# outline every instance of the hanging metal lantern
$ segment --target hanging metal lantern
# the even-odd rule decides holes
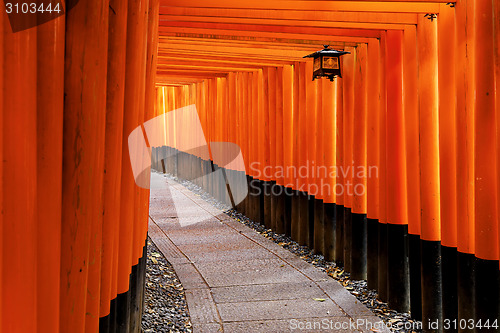
[[[329,78],[331,82],[337,76],[341,77],[341,69],[340,56],[346,54],[350,54],[350,52],[344,51],[340,51],[329,48],[329,45],[324,45],[324,49],[313,53],[303,57],[306,58],[314,58],[313,63],[313,82],[316,78],[325,77]]]

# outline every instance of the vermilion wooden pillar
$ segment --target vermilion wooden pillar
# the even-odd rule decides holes
[[[408,251],[408,204],[407,199],[405,134],[403,90],[403,32],[399,30],[387,30],[386,76],[387,94],[386,147],[387,193],[387,247],[388,301],[389,305],[399,311],[409,311],[409,284]]]
[[[259,180],[260,195],[259,198],[259,222],[267,226],[265,219],[265,208],[266,206],[264,194],[264,183],[267,179],[265,172],[265,168],[268,164],[269,154],[269,145],[266,137],[267,133],[266,130],[268,127],[268,105],[265,92],[267,85],[267,71],[265,67],[264,69],[258,72],[257,88],[258,100],[258,120],[256,128],[258,135],[258,158],[260,175]]]
[[[3,209],[2,252],[3,256],[2,297],[0,303],[3,303],[2,320],[0,330],[4,332],[35,332],[37,325],[37,304],[36,300],[37,288],[37,210],[36,206],[37,172],[37,27],[13,33],[6,19],[3,23],[3,65],[2,70],[3,94],[2,115],[3,127],[1,132],[3,145],[2,167],[3,171],[2,177]],[[7,14],[1,13],[5,19]]]
[[[455,39],[449,36],[455,36],[455,9],[441,3],[438,24],[438,42],[439,122],[440,194],[442,238],[441,243],[442,249],[443,318],[453,320],[458,318],[457,281],[457,203],[456,152],[456,108],[455,59]]]
[[[130,317],[132,313],[133,295],[130,291],[134,289],[135,281],[130,279],[130,273],[135,278],[136,268],[131,268],[137,263],[138,249],[138,233],[140,222],[138,218],[141,207],[139,198],[140,192],[131,169],[128,136],[145,120],[142,111],[144,107],[144,90],[146,58],[146,31],[148,0],[136,0],[128,2],[127,23],[126,59],[125,80],[125,92],[122,149],[122,165],[121,184],[119,253],[117,311],[117,322],[131,325]],[[137,149],[137,155],[132,158],[142,158],[142,151]]]
[[[305,78],[306,96],[305,100],[306,104],[303,113],[305,115],[302,139],[304,144],[304,169],[306,173],[304,177],[305,184],[304,189],[307,195],[307,208],[301,211],[301,221],[304,228],[303,239],[310,248],[314,248],[314,212],[316,197],[315,199],[316,190],[314,185],[315,179],[314,170],[317,164],[315,160],[316,154],[316,112],[318,99],[317,96],[317,82],[310,79],[313,73],[313,65],[310,61],[305,63]]]
[[[440,203],[439,150],[439,135],[438,60],[437,21],[428,19],[419,14],[417,30],[419,70],[420,157],[421,179],[421,248],[422,306],[422,319],[424,323],[429,320],[442,322],[442,289],[441,266],[441,226]]]
[[[272,190],[276,182],[275,171],[276,150],[275,148],[276,134],[275,130],[276,126],[276,75],[277,71],[276,67],[267,67],[267,84],[266,95],[267,111],[266,134],[266,149],[268,153],[267,162],[265,190],[265,222],[268,227],[275,230],[275,221],[272,206],[273,197]]]
[[[294,180],[291,172],[288,172],[289,168],[292,168],[294,164],[294,133],[293,102],[295,97],[293,88],[295,84],[294,77],[294,65],[288,65],[283,67],[283,144],[284,146],[283,163],[285,170],[284,177],[285,205],[285,234],[291,236],[292,214],[292,201],[294,185],[293,184]]]
[[[302,66],[300,62],[295,62],[293,69],[293,94],[292,92],[293,100],[293,119],[291,128],[292,138],[292,169],[294,172],[290,174],[290,181],[292,181],[293,195],[291,199],[291,208],[292,212],[291,221],[291,236],[294,241],[299,241],[299,235],[300,231],[299,227],[300,223],[300,187],[302,183],[301,179],[297,176],[297,171],[301,164],[301,154],[300,147],[301,139],[299,131],[300,121],[300,113],[303,98],[302,95],[305,89],[303,89],[304,78],[301,74],[302,70],[301,69]]]
[[[475,204],[475,254],[476,258],[475,277],[475,320],[483,322],[500,318],[500,305],[498,301],[500,296],[500,285],[498,243],[499,238],[498,231],[497,183],[498,179],[496,159],[492,158],[497,151],[496,138],[496,119],[498,111],[495,107],[495,55],[494,44],[493,1],[477,1],[475,5],[475,49],[476,55],[474,63],[476,83],[475,116],[474,120],[475,136],[474,146]],[[481,331],[487,331],[484,327]]]
[[[63,157],[63,182],[62,233],[60,331],[80,332],[98,329],[100,284],[100,246],[102,218],[102,185],[104,166],[104,143],[106,100],[107,54],[108,44],[108,16],[109,4],[96,1],[89,1],[76,6],[66,14],[65,87]]]
[[[336,200],[336,226],[335,231],[336,235],[335,254],[334,260],[339,266],[343,266],[344,260],[344,214],[345,204],[343,191],[345,187],[344,184],[345,180],[342,172],[344,165],[344,119],[343,96],[343,79],[337,79],[337,98],[336,129],[336,175],[334,191]]]
[[[111,1],[110,6],[114,8],[116,14],[110,15],[109,22],[108,57],[108,68],[107,79],[105,157],[104,167],[105,171],[103,183],[103,227],[102,268],[100,302],[100,316],[107,318],[101,319],[100,330],[104,331],[109,330],[113,319],[109,318],[111,301],[116,298],[117,293],[116,289],[119,235],[120,206],[121,192],[116,190],[120,188],[122,164],[123,106],[124,100],[125,72],[126,29],[127,19],[127,3],[122,1]],[[117,300],[113,300],[114,307]]]
[[[379,208],[379,203],[380,157],[380,73],[380,41],[376,40],[368,43],[368,55],[367,78],[369,85],[367,100],[368,105],[367,114],[367,200],[367,282],[370,289],[377,289],[378,283],[378,230]]]
[[[387,127],[387,91],[386,77],[387,59],[386,61],[387,49],[386,32],[382,32],[380,41],[381,47],[381,58],[380,85],[381,91],[380,116],[379,120],[380,128],[380,159],[379,204],[379,218],[378,259],[378,291],[380,300],[387,301],[387,212],[388,208],[387,197],[387,185],[386,180],[387,170],[386,168],[387,162],[385,157],[387,153],[386,143],[387,135],[386,131]]]
[[[309,78],[307,75],[307,63],[299,63],[299,86],[298,125],[297,132],[298,130],[299,141],[298,145],[299,163],[297,166],[297,173],[299,196],[299,226],[299,237],[297,241],[302,245],[308,245],[309,241],[309,203],[307,193],[308,186],[307,153],[307,137],[308,133],[307,122],[307,97],[311,92],[307,89]]]
[[[285,179],[283,171],[285,164],[284,160],[285,156],[285,150],[287,137],[284,134],[285,123],[284,118],[284,67],[277,67],[276,82],[276,108],[275,131],[275,164],[276,186],[273,192],[274,206],[275,232],[283,234],[286,232],[286,217],[287,213],[285,209],[286,195],[284,191]]]
[[[39,330],[59,332],[60,272],[61,243],[62,168],[64,91],[64,31],[65,19],[61,17],[38,26],[37,41],[38,58],[37,63],[37,190],[38,243],[37,248],[38,259],[37,280],[38,284],[37,305],[37,326]]]
[[[326,260],[331,261],[335,260],[336,234],[336,196],[335,192],[336,182],[336,176],[334,172],[336,166],[337,144],[337,100],[338,78],[333,82],[323,80],[322,89],[322,111],[319,130],[322,131],[321,140],[322,145],[318,150],[319,159],[321,160],[320,166],[324,167],[325,173],[320,169],[319,183],[324,204],[323,211],[323,224],[324,228],[323,243],[323,254]]]
[[[407,183],[408,220],[409,264],[410,292],[410,309],[412,317],[419,320],[421,319],[421,287],[420,252],[420,222],[421,218],[420,203],[420,176],[419,127],[418,92],[418,78],[417,45],[416,26],[408,26],[404,28],[403,45],[404,49],[403,56],[403,78],[405,119],[406,161]]]
[[[3,202],[3,163],[0,163],[0,234],[3,235],[4,209]],[[0,109],[0,130],[3,134],[3,124],[4,86],[4,79],[3,75],[0,75],[0,105],[2,106]],[[0,15],[0,54],[4,54],[4,36],[6,25],[4,19],[5,15]],[[3,236],[0,239],[0,285],[3,285]],[[3,322],[3,288],[0,288],[0,322]],[[3,135],[0,135],[0,160],[3,160]],[[4,64],[3,55],[0,59],[0,68],[3,68]]]
[[[342,64],[343,68],[343,114],[343,149],[344,155],[343,164],[341,172],[344,172],[344,182],[342,190],[344,195],[344,233],[343,237],[344,253],[344,267],[349,273],[351,270],[351,254],[352,244],[351,240],[352,232],[351,216],[352,208],[353,175],[352,171],[353,165],[353,125],[354,99],[355,61],[357,54],[356,48],[345,48],[352,54],[346,54],[343,58]]]
[[[368,68],[367,64],[368,48],[367,44],[358,44],[356,52],[354,95],[355,99],[353,117],[353,172],[354,172],[352,188],[353,195],[352,208],[352,234],[351,275],[353,279],[360,280],[366,280],[367,276],[367,223],[366,219],[367,207],[367,107],[367,72]]]
[[[316,100],[314,114],[315,118],[314,135],[315,148],[312,163],[311,175],[312,177],[310,187],[309,185],[310,193],[314,196],[313,203],[313,248],[316,253],[320,253],[324,255],[324,236],[325,232],[324,209],[324,195],[322,189],[322,174],[324,171],[324,155],[325,132],[324,127],[326,123],[323,119],[323,113],[327,106],[323,104],[323,86],[326,84],[324,80],[316,80]]]
[[[493,3],[494,27],[494,33],[493,37],[494,39],[493,44],[494,42],[495,58],[495,86],[497,87],[495,98],[495,109],[498,110],[500,109],[500,92],[498,91],[498,87],[500,87],[500,5],[497,1]],[[497,170],[500,163],[500,154],[498,154],[498,147],[500,147],[500,136],[498,131],[500,128],[500,117],[497,117]],[[497,198],[500,202],[500,180],[497,180],[499,183],[497,187],[498,192],[497,194]],[[500,224],[498,227],[500,233]],[[496,207],[500,207],[500,203]],[[498,246],[500,247],[500,241]]]
[[[255,222],[261,222],[260,186],[259,179],[260,175],[259,136],[258,128],[260,124],[259,121],[259,81],[262,76],[262,71],[260,70],[252,73],[251,92],[252,109],[251,116],[251,125],[250,129],[252,134],[250,138],[251,140],[251,173],[252,178],[251,189],[253,213],[252,218]]]
[[[243,153],[243,157],[245,165],[245,174],[248,184],[250,173],[250,130],[249,130],[251,122],[250,113],[251,111],[249,93],[249,88],[250,84],[249,80],[250,74],[246,72],[242,74],[240,82],[240,87],[242,96],[241,105],[243,109],[241,114],[242,118],[240,123],[240,127],[242,131],[241,136],[241,145]],[[250,210],[249,206],[251,198],[250,197],[250,188],[248,188],[247,196],[245,198],[243,202],[244,204],[243,212],[246,216],[250,216]]]
[[[457,229],[458,271],[457,275],[458,295],[458,319],[472,319],[474,315],[474,265],[475,238],[474,231],[475,220],[474,207],[474,189],[475,185],[474,174],[474,135],[475,81],[474,60],[475,56],[474,41],[474,13],[473,9],[475,1],[466,0],[455,3],[456,31],[456,61],[455,65],[456,93],[456,135],[457,139],[456,166],[457,200]]]
[[[159,34],[158,30],[159,20],[159,0],[149,0],[149,10],[147,16],[147,41],[146,68],[145,91],[145,112],[144,121],[152,119],[155,115],[155,87],[157,67],[158,51],[158,44]],[[149,202],[149,189],[145,189],[143,195],[145,209],[143,210],[142,223],[142,237],[145,241],[148,228]],[[141,243],[141,247],[145,246]],[[140,273],[144,276],[143,272]]]
[[[146,3],[142,13],[144,41],[143,58],[144,63],[139,74],[141,77],[141,89],[139,93],[139,107],[144,104],[143,111],[139,116],[138,122],[142,125],[146,121],[152,119],[154,114],[154,109],[153,107],[154,99],[157,53],[158,34],[159,4],[159,0],[149,0]],[[134,243],[133,273],[131,279],[131,305],[132,311],[131,315],[130,328],[131,331],[139,330],[141,326],[144,288],[146,266],[146,241],[148,225],[149,211],[149,188],[136,187],[138,191],[137,200],[137,220],[135,224]],[[150,172],[149,166],[144,172],[145,175],[144,184],[149,184]],[[144,152],[143,156],[151,162],[151,150]]]

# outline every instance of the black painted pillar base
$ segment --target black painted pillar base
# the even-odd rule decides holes
[[[258,216],[258,220],[257,220],[260,224],[265,225],[265,192],[264,194],[265,188],[264,181],[260,180],[258,181],[260,192],[260,194],[258,198],[258,210],[257,208]]]
[[[252,216],[252,210],[251,212],[252,207],[251,206],[252,194],[252,190],[251,185],[252,177],[248,175],[246,177],[247,184],[247,188],[248,192],[246,199],[245,197],[245,216],[249,218],[250,219],[252,219],[251,214]]]
[[[99,319],[99,332],[104,333],[131,333],[140,332],[142,319],[144,300],[144,293],[147,258],[147,244],[143,249],[143,255],[139,260],[138,264],[133,266],[129,279],[129,290],[124,293],[118,294],[117,297],[110,302],[110,314]]]
[[[314,231],[313,248],[315,253],[324,255],[325,251],[324,245],[325,225],[324,215],[323,200],[321,199],[313,199],[314,208],[313,213],[314,211],[314,225],[313,229]]]
[[[116,300],[116,305],[115,328],[116,332],[125,333],[130,332],[130,326],[129,328],[131,309],[130,303],[131,301],[131,296],[130,292],[126,292],[117,295]],[[109,332],[112,333],[114,332]]]
[[[242,193],[249,190],[246,188],[247,184],[246,175],[244,172],[238,171],[237,174],[236,178],[238,191],[238,196],[239,198]],[[240,214],[245,215],[246,213],[245,208],[246,210],[246,202],[248,195],[248,191],[247,194],[236,206],[236,209]],[[244,184],[239,183],[241,182],[239,181],[245,178]]]
[[[291,209],[291,238],[295,241],[299,242],[300,236],[300,207],[301,199],[300,192],[296,190],[293,190],[293,194],[290,199]]]
[[[262,209],[263,205],[263,195],[261,185],[261,181],[257,179],[253,178],[252,181],[252,189],[253,187],[252,196],[252,202],[253,210],[252,208],[253,214],[252,219],[253,221],[258,223],[262,223],[262,219],[263,211]]]
[[[351,278],[354,280],[367,280],[367,227],[366,214],[352,213],[351,216],[351,229],[352,227],[351,236]]]
[[[500,326],[500,282],[499,261],[482,259],[476,257],[475,262],[475,314],[476,332],[486,332],[499,331],[495,329],[484,327],[485,323],[489,320],[490,325],[496,321],[496,324]],[[483,327],[477,326],[480,321]]]
[[[225,168],[221,168],[222,175],[221,180],[221,201],[227,205],[233,207],[234,209],[234,203],[231,197],[230,192],[231,190],[229,184],[230,179],[231,175],[231,170],[229,170]]]
[[[367,218],[367,287],[370,289],[378,289],[378,225],[378,220],[374,219]]]
[[[175,176],[182,179],[184,176],[184,152],[180,151],[177,151],[176,157],[177,167],[177,173]]]
[[[324,227],[324,254],[325,260],[330,261],[335,261],[336,239],[336,203],[324,203],[323,207]]]
[[[387,224],[388,252],[388,305],[392,308],[400,312],[408,312],[410,309],[410,298],[409,275],[409,265],[408,252],[409,248],[408,239],[408,225]]]
[[[457,290],[458,292],[457,279],[457,251],[456,247],[441,246],[442,262],[442,275],[443,309],[443,318],[451,321],[458,320],[458,297]]]
[[[221,169],[218,165],[214,163],[213,165],[216,172],[214,173],[215,175],[214,179],[215,189],[215,197],[218,201],[223,202],[223,192],[225,187],[223,183],[224,183],[224,180],[223,175]]]
[[[443,330],[442,300],[441,249],[440,241],[429,241],[421,239],[421,262],[422,296],[422,315],[423,327],[425,332],[442,332]],[[428,326],[428,322],[435,322],[438,321],[438,328],[434,329]]]
[[[336,205],[336,228],[335,232],[336,234],[335,253],[335,257],[334,259],[338,267],[343,267],[344,265],[344,213],[345,209],[343,205]]]
[[[270,193],[271,200],[270,205],[270,212],[271,210],[270,217],[270,221],[271,229],[275,232],[276,232],[277,224],[276,216],[277,197],[277,193],[279,193],[278,187],[280,186],[276,184],[276,180],[271,182]]]
[[[284,230],[285,235],[290,236],[291,238],[292,214],[292,198],[294,194],[294,190],[292,188],[284,187],[283,186],[284,194],[284,212],[285,232]]]
[[[251,178],[249,186],[250,186],[249,201],[250,212],[250,216],[249,216],[252,221],[258,222],[259,216],[259,207],[260,193],[260,189],[258,180],[252,177],[249,178]]]
[[[411,317],[416,320],[421,321],[422,319],[422,307],[421,272],[421,262],[420,237],[419,235],[409,234],[409,266],[410,288],[410,307]]]
[[[271,181],[262,181],[262,185],[264,197],[264,216],[263,223],[268,229],[272,229],[272,199],[271,192],[273,184],[273,182]]]
[[[99,332],[103,332],[106,333],[110,332],[114,332],[114,327],[112,331],[111,329],[111,322],[112,318],[111,314],[115,313],[114,304],[116,301],[116,299],[113,299],[110,303],[110,314],[99,319]]]
[[[207,191],[211,196],[215,198],[214,191],[214,176],[213,161],[209,159],[207,167],[209,171],[207,175]]]
[[[299,191],[298,195],[299,199],[299,231],[298,240],[297,240],[300,245],[304,245],[308,246],[309,240],[309,201],[307,193]]]
[[[379,240],[378,263],[378,287],[377,289],[380,300],[387,302],[388,296],[388,271],[388,257],[387,240],[387,223],[379,223]]]
[[[352,212],[351,208],[345,207],[344,210],[344,268],[346,272],[351,272],[352,238]]]
[[[458,315],[460,321],[464,319],[467,321],[471,319],[474,320],[475,316],[475,274],[475,257],[473,254],[458,252],[457,259],[457,267],[458,271],[457,278],[458,306]],[[460,329],[459,332],[474,332],[474,329]]]
[[[250,214],[250,191],[251,191],[250,186],[250,181],[251,179],[249,175],[245,175],[246,180],[246,184],[247,194],[243,201],[243,210],[242,214],[248,217],[251,217],[249,216]]]
[[[275,232],[279,234],[286,234],[286,206],[285,202],[286,198],[286,194],[285,192],[286,188],[280,185],[275,184],[273,188],[275,190],[272,192],[273,196],[273,202],[272,200],[273,207],[272,211],[273,211],[274,220]]]
[[[315,196],[311,195],[307,195],[307,199],[308,221],[308,234],[307,245],[310,249],[314,249],[314,234],[315,212]]]
[[[138,304],[140,297],[137,292],[138,278],[138,273],[139,265],[134,265],[131,272],[130,279],[130,286],[129,284],[130,292],[130,317],[129,322],[130,332],[137,332],[138,326],[137,320]]]

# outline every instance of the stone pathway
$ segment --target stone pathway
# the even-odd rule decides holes
[[[180,184],[153,173],[150,207],[149,236],[173,266],[185,290],[188,307],[194,332],[378,332],[389,332],[383,322],[338,283],[323,272],[214,207]]]

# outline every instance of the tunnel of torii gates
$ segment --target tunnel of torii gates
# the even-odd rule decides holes
[[[6,13],[1,14],[0,139],[0,332],[139,332],[142,311],[149,190],[138,181],[147,182],[151,168],[191,180],[221,200],[228,201],[231,179],[244,175],[249,194],[235,209],[277,232],[283,233],[343,266],[353,279],[363,279],[393,308],[423,320],[470,319],[496,325],[499,315],[499,186],[497,176],[500,165],[500,125],[498,87],[500,80],[500,0],[408,1],[205,0],[90,0],[67,2],[66,14],[14,33]],[[313,60],[302,57],[322,48],[322,44],[350,52],[341,57],[342,78],[312,80]],[[214,159],[214,143],[239,145],[244,163],[222,163]],[[138,128],[146,147],[139,176],[133,169],[131,135]],[[164,133],[147,131],[146,124],[163,120]],[[201,124],[202,132],[191,130]]]

